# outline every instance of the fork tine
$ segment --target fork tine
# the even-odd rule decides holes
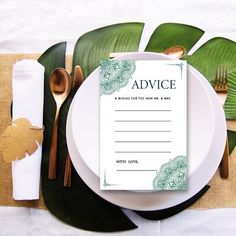
[[[223,89],[224,89],[224,66],[221,66],[220,69],[221,69],[220,78],[220,88]]]
[[[228,68],[224,65],[218,65],[216,69],[215,79],[215,83],[214,88],[216,90],[219,92],[219,91],[223,92],[224,90],[228,90]]]
[[[223,74],[223,84],[225,88],[226,80],[226,67],[224,65]]]
[[[228,81],[228,71],[226,67],[225,68],[225,76],[224,77],[225,81],[225,85],[227,85]]]
[[[227,67],[224,67],[224,74],[223,79],[224,77],[224,81],[223,86],[224,84],[224,89],[227,89],[228,83],[227,74],[228,72]]]
[[[218,82],[218,88],[221,89],[221,74],[222,72],[220,64],[218,67],[218,80],[217,78]]]
[[[224,75],[223,70],[224,69],[223,66],[220,66],[220,89],[223,89],[223,73]]]
[[[219,66],[217,66],[215,78],[215,86],[219,86]]]

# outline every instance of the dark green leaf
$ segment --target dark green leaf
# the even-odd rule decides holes
[[[179,45],[184,47],[187,53],[190,50],[202,36],[205,33],[202,30],[193,26],[181,24],[173,23],[166,23],[159,25],[153,33],[151,37],[145,50],[145,51],[156,52],[161,52],[170,47]]]
[[[230,155],[234,149],[236,145],[236,132],[232,131],[227,130],[229,131],[227,131],[228,137],[229,145],[229,149]]]
[[[41,64],[45,66],[45,82],[44,105],[44,125],[45,127],[43,149],[42,168],[42,188],[45,204],[51,213],[63,221],[69,224],[82,229],[94,231],[110,232],[134,229],[137,226],[131,222],[125,215],[120,208],[109,203],[99,197],[89,189],[72,167],[72,188],[64,188],[63,183],[65,163],[67,152],[66,136],[65,134],[67,113],[71,103],[72,97],[68,98],[63,105],[60,113],[59,122],[58,147],[58,159],[57,180],[48,180],[48,164],[52,133],[55,110],[55,103],[50,92],[49,83],[49,77],[54,69],[60,67],[65,67],[65,57],[66,43],[60,43],[48,49],[38,60]]]
[[[97,29],[93,31],[87,33],[80,37],[77,42],[74,49],[73,60],[72,68],[74,69],[75,65],[79,65],[82,67],[85,78],[100,64],[100,60],[103,59],[109,58],[109,54],[112,52],[127,52],[138,51],[141,36],[144,24],[142,23],[123,23],[109,26]]]

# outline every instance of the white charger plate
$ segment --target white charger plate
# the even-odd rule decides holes
[[[119,206],[136,210],[158,210],[167,208],[178,204],[190,198],[200,190],[208,182],[215,172],[220,162],[224,148],[226,136],[226,125],[224,112],[213,89],[206,79],[197,71],[188,65],[188,164],[188,169],[189,173],[188,182],[188,191],[172,191],[150,192],[140,193],[142,192],[118,191],[101,191],[99,188],[99,93],[99,69],[96,69],[86,80],[79,89],[74,98],[69,111],[67,122],[67,141],[69,150],[73,164],[76,170],[85,183],[97,194],[108,201]],[[119,59],[150,60],[156,59],[159,60],[173,59],[163,54],[153,53],[130,53],[125,55],[120,56]]]

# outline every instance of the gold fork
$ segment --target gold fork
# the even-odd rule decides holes
[[[214,90],[215,90],[219,98],[222,105],[224,106],[225,102],[227,98],[228,92],[228,71],[226,67],[224,66],[218,66],[216,71],[215,80]],[[228,136],[226,139],[226,143],[224,152],[220,165],[220,173],[221,177],[225,179],[229,177],[229,151]]]

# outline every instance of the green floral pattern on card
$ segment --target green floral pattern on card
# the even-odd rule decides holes
[[[153,189],[156,190],[186,190],[187,188],[187,158],[184,156],[177,156],[177,157],[167,163],[163,164],[153,180]]]
[[[112,94],[116,91],[119,91],[119,89],[126,86],[131,78],[132,78],[132,75],[135,71],[135,61],[131,60],[102,60],[100,64],[101,65],[100,70],[100,94],[103,95],[103,94],[108,95]]]

